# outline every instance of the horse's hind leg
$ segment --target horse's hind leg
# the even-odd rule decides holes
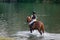
[[[42,33],[40,29],[38,29],[39,32],[42,36]]]
[[[44,33],[44,26],[41,27],[43,28],[41,28],[43,33]]]

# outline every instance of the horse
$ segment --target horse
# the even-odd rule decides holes
[[[38,32],[42,35],[43,32],[44,34],[44,26],[43,22],[39,21],[35,21],[32,27],[32,29],[30,28],[30,32],[32,33],[32,31],[37,30],[38,30]],[[29,15],[27,18],[27,22],[29,23],[33,20],[32,19]],[[30,27],[30,24],[29,26]]]

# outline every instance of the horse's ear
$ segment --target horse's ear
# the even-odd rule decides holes
[[[27,21],[28,23],[28,20]]]
[[[28,21],[26,17],[27,23]],[[28,16],[27,15],[27,17],[28,17]]]

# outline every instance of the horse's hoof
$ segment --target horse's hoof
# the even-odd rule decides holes
[[[40,34],[42,35],[41,31]]]
[[[42,34],[41,33],[41,35],[42,35]]]
[[[31,31],[30,31],[31,33],[33,32]]]

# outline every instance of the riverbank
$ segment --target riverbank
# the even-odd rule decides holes
[[[15,38],[6,37],[0,36],[0,40],[15,40]]]

